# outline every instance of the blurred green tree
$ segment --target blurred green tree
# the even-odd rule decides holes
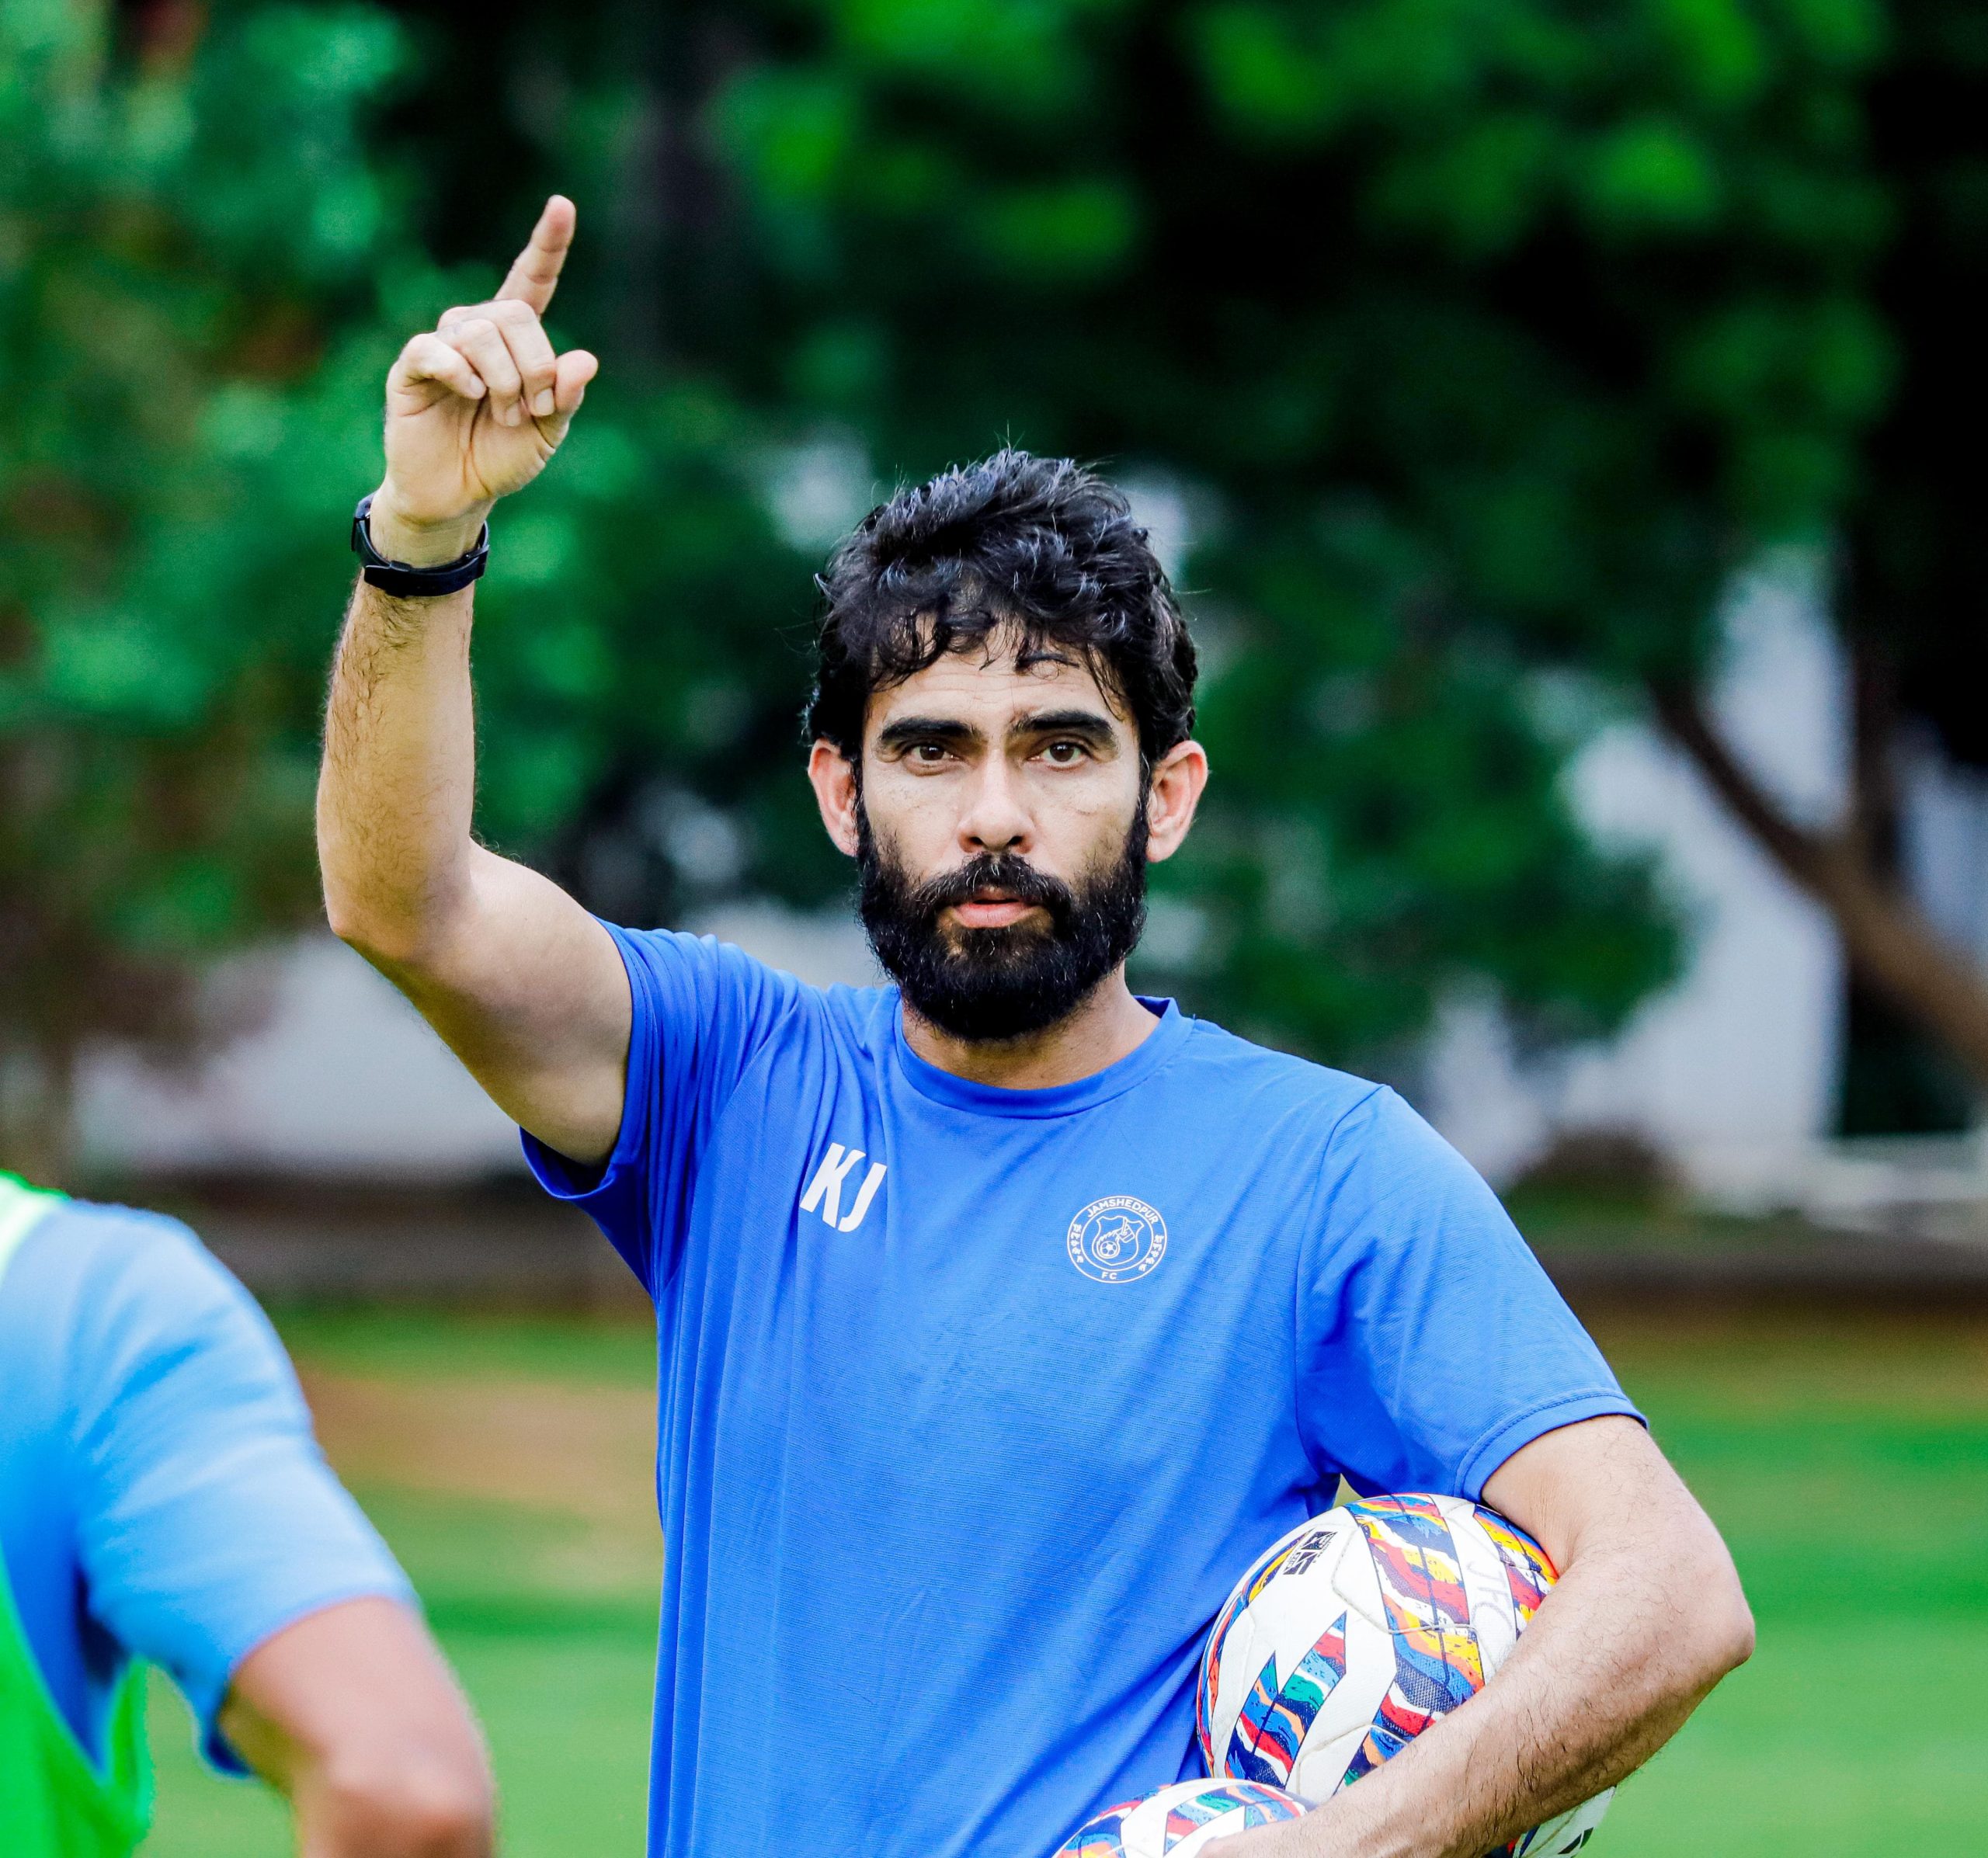
[[[1551,698],[1569,672],[1652,715],[1766,852],[1832,915],[1859,981],[1988,1082],[1988,981],[1922,919],[1858,815],[1819,826],[1793,815],[1726,742],[1705,700],[1722,595],[1778,546],[1854,549],[1849,585],[1920,537],[1920,585],[1980,556],[1954,532],[1979,523],[1914,436],[1943,378],[1918,373],[1898,419],[1879,425],[1930,306],[1886,262],[1900,218],[1945,224],[1949,276],[1962,250],[1979,263],[1980,141],[1951,108],[1956,57],[1979,80],[1979,10],[1948,0],[1900,0],[1904,51],[1879,0],[1036,0],[1028,5],[794,0],[717,85],[704,120],[756,214],[756,280],[750,384],[866,435],[878,457],[919,467],[1006,429],[1037,445],[1111,457],[1208,495],[1212,513],[1191,564],[1215,648],[1206,724],[1221,779],[1181,882],[1208,924],[1207,986],[1235,1012],[1333,1051],[1412,1028],[1448,977],[1488,975],[1522,1014],[1560,1032],[1608,1024],[1665,972],[1671,950],[1646,870],[1587,844],[1563,807]],[[1948,608],[1949,586],[1917,606],[1933,634],[1979,637],[1979,597]],[[1944,155],[1906,158],[1928,82],[1941,87]],[[1900,623],[1883,601],[1847,621],[1860,634]],[[1873,147],[1873,92],[1892,134]]]
[[[0,388],[9,411],[0,439],[0,1159],[59,1176],[75,1059],[91,1037],[107,1032],[173,1046],[194,1033],[190,981],[202,954],[309,908],[311,870],[298,835],[312,786],[311,690],[339,565],[325,558],[315,508],[352,421],[338,403],[348,358],[328,356],[327,339],[369,300],[388,202],[359,144],[363,113],[399,62],[398,38],[381,16],[342,6],[226,12],[209,27],[199,7],[162,5],[127,22],[88,0],[5,0],[0,26]]]
[[[610,354],[610,366],[720,377],[786,436],[773,475],[820,488],[818,547],[881,488],[871,470],[914,475],[1003,438],[1112,458],[1212,509],[1190,565],[1210,672],[1203,714],[1222,776],[1191,860],[1167,878],[1145,965],[1264,1037],[1369,1063],[1399,1054],[1452,981],[1489,978],[1534,1029],[1564,1037],[1610,1027],[1673,968],[1677,937],[1646,860],[1596,849],[1576,826],[1558,787],[1565,755],[1510,649],[1461,634],[1443,543],[1395,501],[1395,463],[1343,432],[1329,460],[1289,394],[1294,370],[1359,384],[1405,286],[1377,269],[1375,240],[1325,267],[1281,231],[1252,257],[1239,214],[1281,220],[1253,191],[1286,153],[1250,124],[1253,104],[1184,141],[1176,93],[1201,61],[1182,9],[1159,5],[602,7],[579,34],[515,3],[468,13],[453,0],[422,0],[447,85],[424,91],[401,122],[447,211],[428,229],[445,247],[490,242],[493,198],[514,222],[552,174],[582,200],[576,279],[561,310]],[[1414,342],[1400,329],[1388,391],[1413,407],[1425,452],[1449,415],[1435,400],[1485,389],[1524,408],[1531,384],[1459,346],[1496,335],[1463,284],[1423,266],[1413,307],[1455,350],[1427,392],[1402,374]],[[786,804],[767,790],[734,870],[740,883],[805,902],[835,884],[796,780]],[[610,788],[583,811],[571,838],[623,880],[631,866],[628,796]],[[1368,352],[1334,353],[1348,321],[1321,276],[1364,269]],[[505,123],[465,149],[470,99],[507,97]],[[560,874],[611,909],[568,847]],[[798,695],[798,665],[770,666]]]
[[[179,1057],[199,1048],[201,966],[228,946],[310,919],[318,907],[310,832],[318,693],[349,567],[340,538],[353,498],[377,478],[380,384],[401,339],[490,280],[438,270],[412,236],[409,182],[379,158],[373,125],[410,64],[405,32],[383,10],[356,5],[158,5],[124,14],[91,0],[0,0],[0,386],[10,412],[0,437],[0,1162],[60,1178],[76,1061],[92,1040],[113,1035]],[[680,380],[637,394],[602,392],[554,479],[512,520],[488,605],[486,702],[503,717],[485,790],[488,829],[543,846],[620,773],[638,742],[646,780],[686,780],[765,719],[750,693],[776,689],[785,738],[794,700],[781,623],[805,607],[806,574],[766,519],[751,427],[715,393]],[[727,842],[707,830],[700,870],[723,863]],[[725,797],[749,814],[749,783],[731,776]]]
[[[0,0],[0,285],[16,416],[0,446],[0,1154],[58,1126],[62,1083],[82,1042],[106,1030],[179,1040],[199,958],[312,908],[306,825],[315,693],[346,568],[330,538],[376,469],[377,384],[400,337],[488,286],[549,185],[581,200],[582,240],[555,319],[603,354],[605,373],[558,467],[511,509],[481,600],[482,830],[552,869],[599,909],[655,921],[728,893],[817,901],[841,887],[793,760],[813,556],[892,477],[1016,440],[1104,458],[1190,519],[1187,570],[1208,659],[1204,724],[1221,776],[1191,855],[1165,874],[1149,965],[1253,1031],[1329,1056],[1386,1062],[1457,980],[1487,981],[1544,1036],[1605,1030],[1673,970],[1677,932],[1649,864],[1588,840],[1562,791],[1573,715],[1655,714],[1774,857],[1833,912],[1873,995],[1988,1075],[1988,995],[1903,901],[1869,805],[1837,832],[1792,821],[1722,744],[1701,699],[1732,577],[1779,542],[1846,546],[1852,637],[1894,640],[1908,605],[1920,641],[1863,682],[1910,707],[1966,659],[1950,592],[1972,516],[1923,445],[1948,377],[1920,359],[1927,280],[1965,277],[1983,189],[1966,133],[1928,134],[1979,36],[1961,0],[1896,0],[1896,41],[1873,0],[683,0],[547,12],[516,1],[149,8],[117,30],[96,0]],[[1940,352],[1979,365],[1949,313]]]

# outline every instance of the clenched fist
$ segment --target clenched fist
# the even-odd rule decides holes
[[[575,227],[575,206],[557,195],[549,200],[528,241],[492,301],[447,310],[434,332],[415,335],[400,353],[386,384],[386,478],[372,505],[370,526],[374,545],[384,555],[419,566],[437,565],[466,553],[495,501],[530,484],[559,446],[599,366],[596,356],[580,349],[556,355],[540,320],[553,296]]]

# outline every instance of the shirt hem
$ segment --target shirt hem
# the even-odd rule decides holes
[[[1540,1402],[1505,1420],[1481,1437],[1461,1460],[1455,1482],[1458,1494],[1474,1502],[1482,1500],[1482,1486],[1502,1465],[1526,1446],[1549,1432],[1593,1418],[1620,1415],[1646,1426],[1646,1418],[1619,1391],[1597,1389]]]
[[[603,922],[622,964],[631,997],[631,1028],[624,1069],[623,1110],[612,1150],[596,1169],[561,1154],[528,1130],[520,1127],[520,1142],[528,1169],[541,1189],[558,1201],[585,1207],[617,1183],[636,1164],[645,1129],[645,1105],[635,1087],[642,1032],[643,1003],[638,975],[617,926]]]

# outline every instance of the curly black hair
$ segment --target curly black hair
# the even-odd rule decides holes
[[[1020,663],[1073,655],[1084,661],[1134,720],[1148,766],[1191,733],[1197,655],[1171,586],[1124,495],[1079,463],[1006,448],[979,462],[951,469],[878,506],[836,550],[818,583],[825,603],[817,637],[817,678],[805,718],[808,733],[859,761],[867,702],[873,692],[916,675],[951,651],[968,648],[1012,628]]]

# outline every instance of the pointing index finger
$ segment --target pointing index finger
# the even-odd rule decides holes
[[[541,314],[551,301],[575,231],[577,210],[571,200],[556,194],[549,199],[523,251],[513,264],[497,293],[499,298],[522,300]]]

